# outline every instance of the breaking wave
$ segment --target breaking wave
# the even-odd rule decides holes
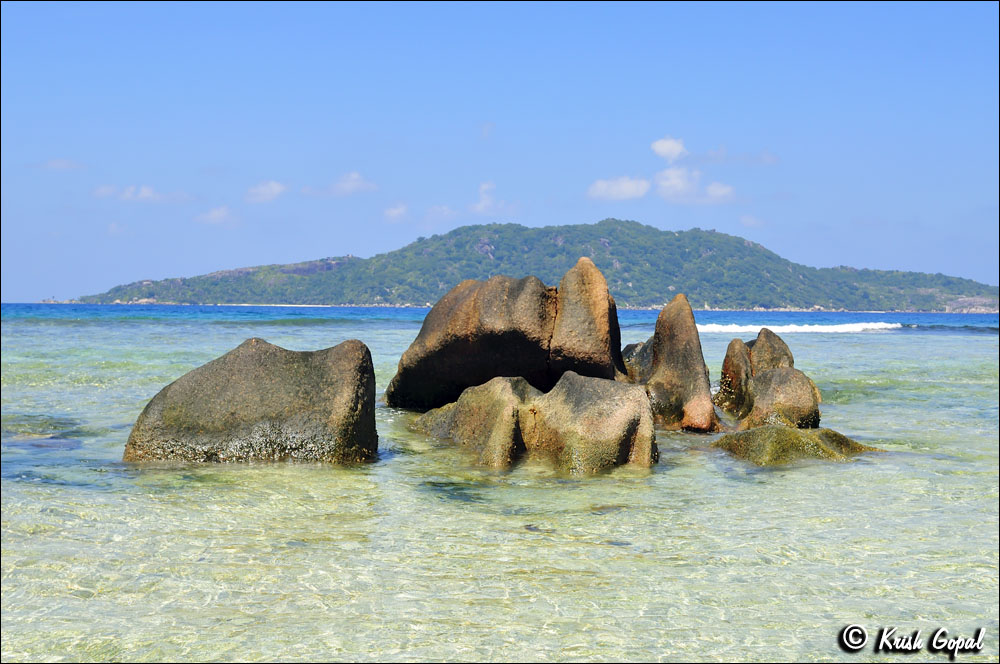
[[[801,324],[767,325],[723,324],[701,324],[697,326],[700,333],[756,334],[761,328],[766,327],[777,334],[794,333],[845,333],[880,332],[900,329],[904,327],[902,323],[878,322],[853,322],[855,323],[831,324]]]

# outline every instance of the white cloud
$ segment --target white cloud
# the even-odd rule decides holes
[[[119,197],[121,200],[142,201],[158,201],[164,199],[163,195],[157,192],[150,185],[131,185],[123,189]]]
[[[763,221],[751,215],[741,215],[739,219],[740,223],[744,226],[749,227],[759,227],[764,225]]]
[[[605,180],[597,180],[588,187],[587,195],[591,198],[614,200],[623,200],[643,197],[648,191],[650,187],[650,182],[642,178],[633,178],[626,176]]]
[[[731,198],[734,192],[734,188],[730,185],[728,185],[718,182],[713,182],[706,186],[706,193],[711,201],[722,201]]]
[[[105,198],[113,196],[117,193],[117,187],[113,185],[101,185],[96,188],[93,192],[93,196],[100,198]]]
[[[656,173],[655,180],[658,194],[665,199],[675,201],[689,197],[695,191],[700,175],[700,171],[692,171],[683,167],[672,167]]]
[[[661,157],[672,163],[689,154],[685,148],[682,139],[678,139],[668,136],[652,142],[651,146],[652,150]]]
[[[274,180],[262,182],[250,188],[247,193],[246,200],[252,203],[260,203],[272,201],[282,194],[287,191],[287,186]]]
[[[391,221],[399,220],[406,215],[408,209],[406,205],[402,203],[400,203],[384,210],[384,216]]]
[[[196,217],[195,220],[205,224],[219,225],[234,221],[234,216],[228,206],[223,205],[212,209]]]

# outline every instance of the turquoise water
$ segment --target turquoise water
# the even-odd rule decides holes
[[[5,660],[149,660],[392,659],[875,660],[870,646],[854,655],[837,648],[837,633],[848,623],[907,632],[945,627],[956,636],[986,628],[984,651],[959,660],[998,660],[998,319],[996,315],[695,312],[714,384],[731,337],[751,338],[762,324],[778,330],[824,394],[823,424],[888,451],[846,464],[810,462],[773,470],[756,469],[708,447],[714,436],[658,432],[661,462],[649,472],[626,469],[586,479],[559,476],[541,466],[522,466],[507,474],[479,470],[463,452],[408,430],[409,413],[379,406],[380,460],[355,469],[308,464],[133,466],[119,462],[132,423],[148,399],[167,383],[254,335],[295,350],[317,349],[358,337],[371,347],[380,396],[403,351],[415,337],[426,310],[324,308],[2,305],[2,655]],[[623,344],[650,336],[657,311],[622,311]],[[945,660],[923,651],[915,660]]]

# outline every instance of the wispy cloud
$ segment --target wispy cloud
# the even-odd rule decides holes
[[[384,214],[385,218],[391,221],[398,221],[405,217],[408,210],[407,205],[400,203],[384,210]]]
[[[756,217],[751,215],[742,215],[739,217],[739,221],[743,226],[750,227],[759,227],[764,225],[763,221]]]
[[[758,152],[730,153],[724,145],[720,147],[702,154],[694,154],[688,159],[688,163],[707,164],[730,164],[754,166],[779,164],[780,159],[766,148]]]
[[[260,203],[272,201],[287,191],[287,186],[279,182],[272,180],[268,180],[260,183],[250,188],[246,195],[246,201],[253,203]]]
[[[150,185],[131,185],[120,188],[115,185],[105,184],[97,187],[92,191],[92,195],[97,198],[109,198],[114,197],[120,200],[136,202],[179,202],[188,200],[188,195],[180,191],[167,194],[158,191]]]
[[[235,221],[235,217],[228,206],[224,205],[212,209],[195,217],[195,220],[202,223],[213,225],[218,225],[229,224]]]
[[[428,219],[435,220],[449,219],[453,217],[457,214],[457,211],[447,205],[436,205],[428,208],[426,215]]]
[[[152,202],[164,200],[164,195],[155,191],[153,187],[148,185],[131,185],[122,190],[119,196],[120,200],[137,201],[147,201]]]
[[[653,141],[651,145],[652,150],[659,156],[665,159],[671,164],[689,154],[685,147],[682,139],[674,138],[670,136]]]
[[[479,197],[478,201],[470,206],[470,210],[478,214],[488,214],[494,211],[496,203],[492,193],[495,188],[495,184],[491,182],[480,183],[479,190]]]
[[[340,197],[348,196],[359,193],[373,191],[377,189],[376,185],[362,176],[359,172],[353,171],[344,175],[329,186],[323,188],[303,187],[302,192],[306,194],[323,196],[324,195]]]
[[[713,182],[706,186],[706,194],[711,201],[720,202],[733,198],[734,188],[730,185],[725,184],[718,182]]]
[[[62,171],[79,169],[83,167],[83,165],[70,159],[62,158],[55,158],[42,163],[41,167],[48,170],[57,171]]]
[[[493,182],[484,182],[479,185],[479,197],[476,203],[469,206],[470,211],[476,214],[485,215],[495,215],[505,213],[511,213],[513,206],[505,201],[496,199],[493,192],[497,188]]]
[[[587,194],[589,198],[612,200],[624,200],[644,197],[650,187],[649,180],[642,178],[634,178],[626,176],[602,180],[597,180],[588,187]]]
[[[337,196],[348,196],[357,193],[369,191],[373,191],[377,188],[375,184],[367,180],[358,172],[354,171],[343,176],[333,185],[332,190],[333,194]]]
[[[111,222],[108,226],[107,230],[107,234],[111,236],[115,236],[120,235],[126,232],[127,228],[123,225],[116,222]]]

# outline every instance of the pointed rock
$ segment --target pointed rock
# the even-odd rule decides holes
[[[747,345],[741,339],[733,339],[727,348],[720,378],[720,388],[714,399],[714,403],[724,410],[732,413],[739,417],[745,417],[751,406],[748,393],[748,386],[752,376],[750,351]]]
[[[749,350],[753,374],[776,368],[794,368],[794,359],[788,346],[779,336],[767,328],[761,328],[756,339],[746,344]]]
[[[652,349],[652,370],[646,385],[656,422],[664,427],[708,432],[717,430],[719,425],[712,401],[708,371],[704,361],[699,335],[692,310],[686,296],[679,294],[659,313],[653,337],[649,343]]]
[[[624,378],[625,372],[621,351],[620,331],[615,302],[609,291],[605,277],[589,258],[581,257],[562,279],[558,287],[556,315],[550,349],[550,371],[557,377],[570,370],[589,376],[612,379],[616,377]]]

